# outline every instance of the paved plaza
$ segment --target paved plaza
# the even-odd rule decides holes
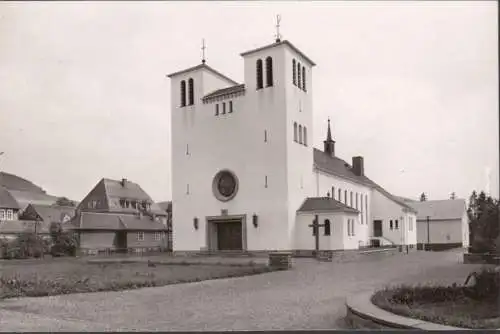
[[[345,296],[387,285],[404,282],[463,283],[468,272],[479,266],[460,264],[462,252],[457,250],[442,252],[419,252],[375,258],[368,256],[355,262],[341,263],[317,262],[311,259],[295,259],[294,270],[239,278],[225,279],[118,292],[94,293],[8,300],[0,302],[0,331],[69,331],[140,330],[144,331],[195,330],[255,330],[278,329],[346,329],[343,319],[345,312]]]

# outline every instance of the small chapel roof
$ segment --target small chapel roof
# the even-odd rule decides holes
[[[315,212],[319,211],[326,212],[324,211],[331,212],[338,212],[359,213],[359,211],[340,202],[332,198],[328,197],[308,197],[306,199],[298,210],[298,212]]]
[[[246,91],[245,90],[245,84],[239,84],[234,86],[233,86],[216,90],[204,96],[202,99],[204,101],[214,98],[242,92]]]
[[[286,45],[301,56],[313,66],[317,65],[308,57],[290,42],[287,40],[282,40],[284,41],[275,42],[271,44],[261,47],[244,52],[239,55],[244,56],[246,56],[251,54],[257,52],[264,50],[281,45]]]

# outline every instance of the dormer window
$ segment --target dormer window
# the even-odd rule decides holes
[[[257,90],[263,88],[263,63],[261,59],[259,59],[258,61],[257,59],[256,66],[257,86]]]
[[[267,57],[266,60],[266,87],[270,87],[273,86],[273,62],[271,57]]]
[[[182,107],[186,106],[186,81],[184,80],[182,80],[180,84],[180,100],[181,98],[180,106]]]

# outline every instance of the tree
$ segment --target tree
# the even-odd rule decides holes
[[[76,205],[76,203],[75,202],[70,200],[66,197],[59,197],[56,202],[56,204],[60,206],[64,206],[75,207]]]
[[[478,253],[492,252],[496,249],[498,252],[497,242],[496,240],[499,235],[500,227],[499,223],[500,215],[500,204],[498,200],[486,195],[484,192],[480,192],[479,197],[474,190],[469,199],[469,207],[467,211],[469,220],[471,252]]]
[[[456,199],[456,195],[455,192],[452,192],[450,196],[450,199],[455,200]]]
[[[420,196],[420,201],[422,202],[427,200],[427,195],[423,192]]]

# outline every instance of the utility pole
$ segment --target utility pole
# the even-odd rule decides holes
[[[427,250],[430,250],[430,227],[429,218],[431,217],[427,216],[426,218],[427,222]]]

